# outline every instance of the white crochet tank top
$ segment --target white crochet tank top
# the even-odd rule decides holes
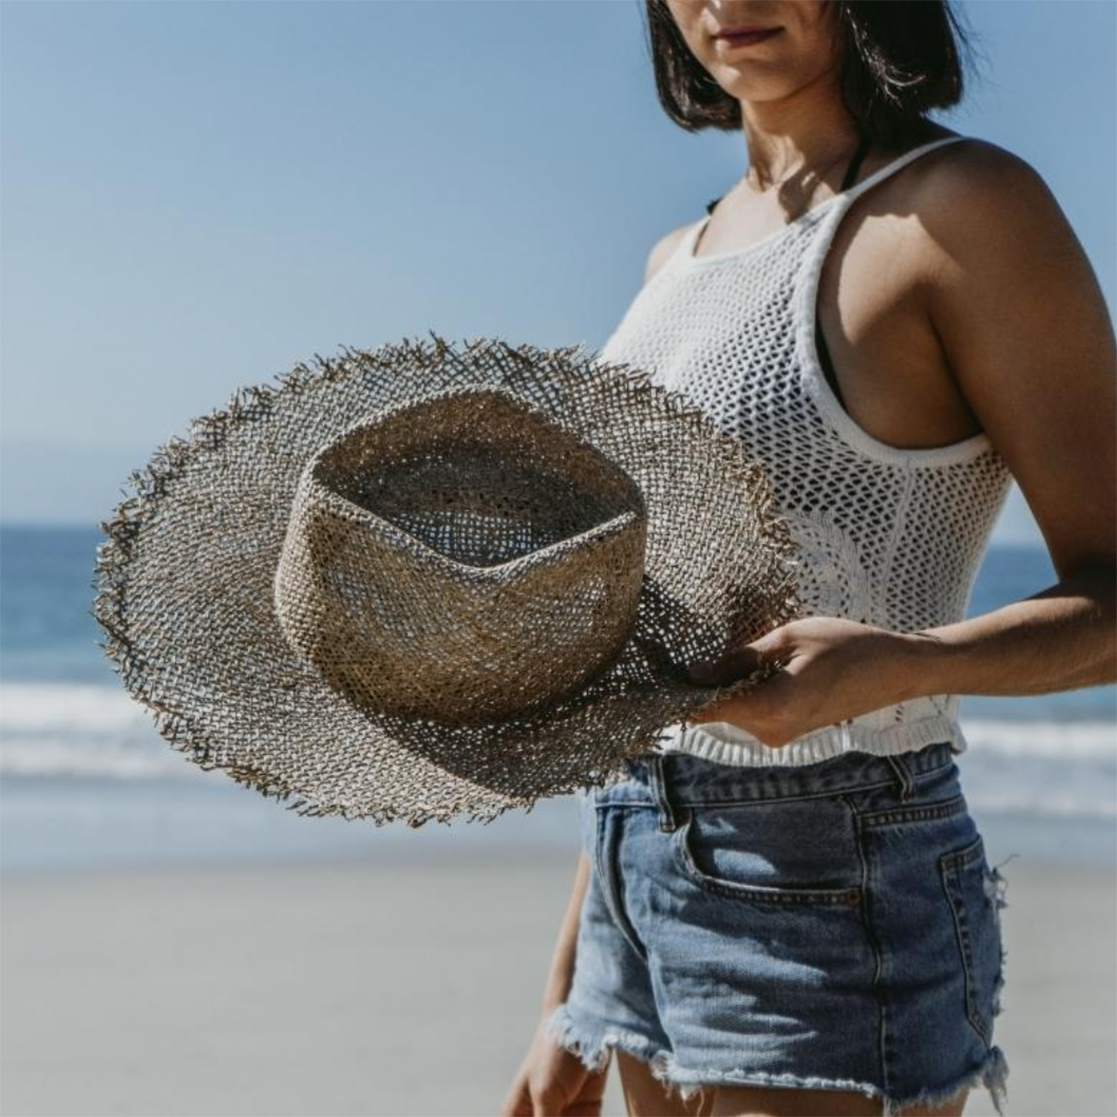
[[[800,549],[799,589],[808,614],[849,618],[903,633],[962,620],[989,535],[1010,488],[1011,474],[984,432],[939,448],[897,449],[872,437],[844,411],[820,367],[814,334],[817,290],[824,257],[843,216],[855,198],[925,152],[967,137],[950,136],[916,147],[845,191],[834,195],[779,230],[743,250],[694,257],[692,249],[708,217],[696,222],[682,237],[674,252],[639,292],[600,352],[602,359],[627,362],[702,409],[719,428],[741,438],[769,473],[777,509],[789,522]],[[736,765],[803,765],[854,749],[886,756],[948,739],[959,754],[968,747],[957,718],[960,696],[943,694],[892,705],[805,734],[778,748],[768,747],[747,731],[727,722],[671,725],[659,747]]]

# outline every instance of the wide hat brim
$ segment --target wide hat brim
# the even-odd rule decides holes
[[[118,505],[97,551],[94,614],[107,636],[102,645],[130,694],[153,713],[159,734],[190,759],[305,813],[420,824],[457,816],[487,822],[509,808],[529,808],[539,799],[609,782],[622,774],[624,760],[652,749],[667,728],[720,698],[745,691],[780,668],[768,662],[726,686],[695,686],[686,671],[801,615],[795,544],[786,521],[775,511],[766,475],[740,441],[718,430],[705,415],[630,365],[608,363],[579,346],[547,350],[485,338],[466,341],[460,350],[432,333],[432,343],[408,340],[371,350],[343,347],[340,356],[298,364],[271,383],[240,389],[225,408],[194,420],[187,438],[172,438],[129,478],[135,491]],[[480,725],[394,717],[356,708],[291,647],[276,616],[273,588],[295,492],[304,466],[322,446],[360,421],[447,391],[481,386],[499,389],[552,418],[619,465],[639,485],[648,509],[643,585],[632,635],[610,666],[554,706]]]

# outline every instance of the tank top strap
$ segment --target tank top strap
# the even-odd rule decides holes
[[[848,165],[841,185],[839,189],[844,192],[853,182],[864,158],[871,146],[871,138],[865,134],[861,139]],[[718,195],[705,204],[706,215],[712,215],[714,209],[725,195]]]
[[[919,157],[937,148],[970,138],[962,134],[938,139],[911,149],[842,193],[837,193],[816,209],[820,217],[802,243],[802,252],[794,261],[795,275],[790,310],[793,326],[796,357],[795,368],[808,396],[812,397],[819,412],[847,444],[862,453],[881,461],[944,465],[963,460],[985,451],[991,444],[984,431],[949,445],[929,448],[901,449],[876,440],[851,417],[827,376],[819,343],[818,294],[823,265],[843,218],[857,197]]]
[[[860,182],[842,191],[837,197],[841,203],[841,208],[846,208],[857,197],[919,157],[939,147],[968,139],[966,135],[952,135],[934,140],[910,150],[879,169]]]

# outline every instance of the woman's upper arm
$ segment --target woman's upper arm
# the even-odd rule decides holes
[[[927,244],[929,313],[961,390],[1020,487],[1042,531],[1056,569],[1061,579],[1088,565],[1113,565],[1117,548],[1117,359],[1112,322],[1095,274],[1078,239],[1046,183],[1025,161],[991,144],[978,143],[962,158],[941,162],[922,184],[919,211]]]

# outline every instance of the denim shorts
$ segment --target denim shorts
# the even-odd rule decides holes
[[[591,875],[581,912],[571,989],[547,1022],[551,1036],[595,1070],[604,1066],[615,1047],[646,1062],[654,1075],[686,1099],[704,1086],[749,1085],[855,1091],[881,1099],[884,1117],[916,1102],[943,1104],[964,1087],[988,1087],[998,1114],[1006,1098],[1007,1060],[992,1038],[999,1007],[1004,953],[1000,927],[1006,881],[987,861],[982,839],[968,809],[949,741],[887,757],[856,751],[805,766],[758,768],[727,766],[685,753],[648,753],[627,762],[626,779],[578,796]]]

